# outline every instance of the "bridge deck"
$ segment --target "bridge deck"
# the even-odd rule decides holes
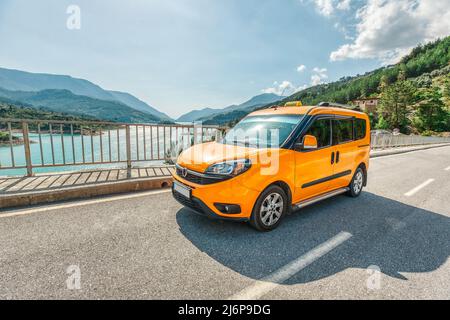
[[[166,177],[170,176],[172,171],[174,170],[172,166],[156,166],[158,167],[135,168],[131,169],[131,176],[127,177],[127,169],[121,169],[95,170],[77,172],[50,174],[41,174],[31,177],[0,177],[0,196],[21,193],[26,193],[40,191],[46,191],[74,187],[87,186],[89,185],[124,181],[129,180],[147,178]]]

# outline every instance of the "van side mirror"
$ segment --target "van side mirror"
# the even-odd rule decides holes
[[[317,139],[315,136],[309,135],[305,135],[303,138],[303,150],[313,150],[318,148],[318,144]]]
[[[305,135],[303,138],[301,143],[296,143],[295,146],[295,150],[298,151],[310,150],[314,150],[318,148],[318,145],[317,138],[311,135]]]

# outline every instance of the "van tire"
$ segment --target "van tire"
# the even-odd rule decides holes
[[[259,231],[264,232],[268,232],[273,230],[277,228],[286,214],[290,205],[288,202],[288,197],[285,192],[282,188],[276,185],[272,185],[265,189],[258,198],[253,209],[251,217],[249,222],[252,227]],[[266,218],[266,223],[263,222],[263,214],[262,209],[263,203],[265,206],[270,203],[270,199],[278,199],[278,205],[279,206],[265,215],[270,214],[270,212],[274,212],[275,213],[271,216],[276,218],[277,212],[281,213],[275,223],[271,224],[269,222],[271,218],[270,217]],[[280,198],[282,199],[282,207],[279,207],[281,203]],[[278,194],[279,198],[276,196]],[[272,205],[277,206],[277,204]]]
[[[364,170],[360,167],[358,167],[355,173],[349,186],[349,190],[347,193],[347,195],[354,198],[359,197],[362,192],[364,185],[365,179],[365,175]]]

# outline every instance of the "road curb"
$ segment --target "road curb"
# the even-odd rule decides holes
[[[167,188],[172,186],[173,181],[171,176],[162,177],[141,179],[136,179],[119,182],[96,184],[87,186],[71,187],[59,189],[25,193],[16,193],[0,196],[0,208],[7,208],[18,207],[42,204],[71,200],[84,199],[100,196],[110,195],[140,191],[145,191],[157,189]]]
[[[373,152],[370,154],[370,158],[376,158],[393,155],[399,154],[408,153],[416,151],[426,150],[430,149],[443,147],[450,146],[450,144],[441,144],[437,145],[431,145],[427,146],[415,147],[405,149],[405,148],[398,149],[394,149],[382,150]]]

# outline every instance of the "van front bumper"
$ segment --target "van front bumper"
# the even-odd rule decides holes
[[[244,186],[242,182],[237,178],[209,185],[198,185],[190,182],[173,173],[174,181],[191,189],[191,197],[189,198],[177,192],[172,188],[172,192],[174,197],[179,203],[204,216],[214,219],[241,221],[246,221],[250,220],[252,209],[259,195],[258,191],[250,189]],[[223,213],[219,209],[228,204],[235,208],[239,207],[238,213],[232,214]]]
[[[218,220],[225,220],[242,221],[244,222],[250,220],[247,218],[240,218],[220,216],[207,206],[204,202],[197,198],[193,196],[189,199],[177,192],[172,188],[172,192],[173,196],[179,203],[195,212],[196,213],[211,219]]]

